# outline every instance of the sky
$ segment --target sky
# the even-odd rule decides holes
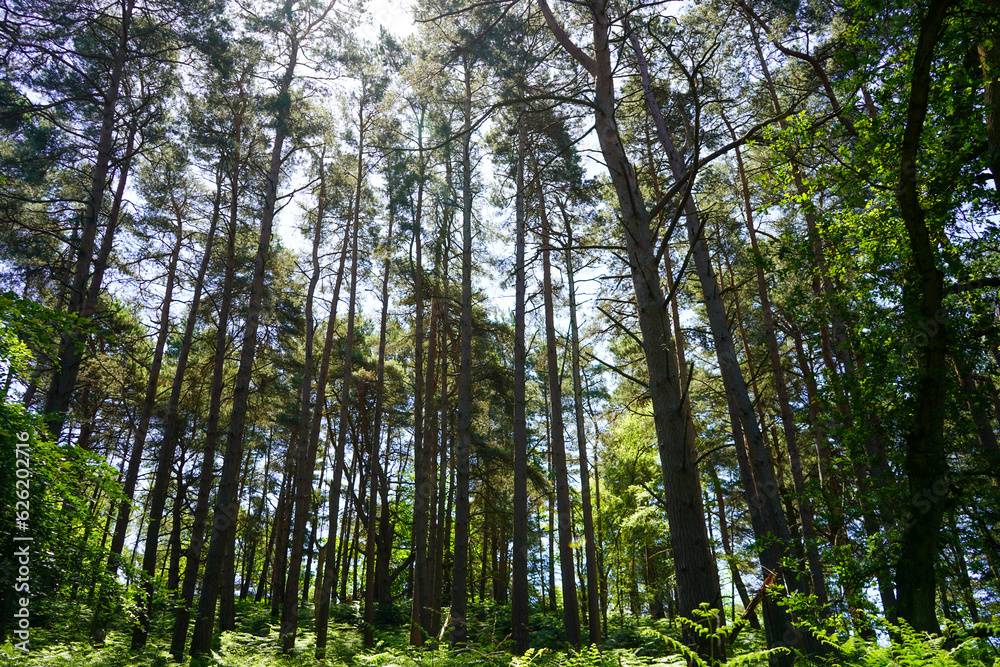
[[[365,14],[362,18],[362,24],[355,31],[356,36],[375,42],[380,32],[380,27],[384,27],[396,37],[404,38],[417,31],[412,12],[416,0],[368,0],[365,4]],[[304,253],[310,252],[312,242],[305,238],[298,228],[301,222],[301,208],[293,204],[280,211],[276,217],[275,223],[276,231],[285,246]],[[293,175],[293,181],[289,189],[296,190],[304,184],[304,174],[298,173]]]
[[[414,0],[369,0],[367,7],[368,14],[371,24],[362,28],[359,33],[370,39],[374,39],[379,33],[379,24],[398,37],[403,38],[415,32],[416,27],[413,21],[412,11]]]

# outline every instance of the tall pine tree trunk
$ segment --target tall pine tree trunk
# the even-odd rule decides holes
[[[555,18],[545,0],[538,0],[548,25],[565,50],[595,77],[595,121],[599,142],[619,204],[649,379],[648,387],[653,409],[658,448],[666,494],[665,498],[671,534],[685,538],[670,540],[677,574],[678,597],[682,613],[688,617],[704,602],[718,609],[721,621],[721,596],[716,566],[709,543],[699,475],[686,439],[687,417],[683,409],[683,396],[673,343],[664,308],[664,300],[650,227],[650,220],[634,170],[626,154],[615,119],[616,102],[609,36],[610,24],[605,0],[592,0],[594,57],[589,56],[572,43]],[[726,652],[720,643],[705,640],[689,632],[688,639],[703,656],[723,658]]]
[[[269,606],[270,606],[270,618],[275,621],[279,621],[284,598],[287,570],[288,543],[290,539],[292,515],[294,506],[294,494],[295,448],[289,445],[282,470],[283,481],[276,508],[276,514],[274,522],[275,544],[271,578]],[[292,428],[290,442],[298,442],[298,431],[301,427],[300,423]]]
[[[378,479],[378,461],[383,413],[385,356],[389,299],[388,287],[389,285],[391,250],[393,239],[393,210],[390,209],[386,243],[386,257],[383,263],[383,276],[381,293],[382,307],[380,319],[378,357],[376,373],[376,394],[374,422],[368,453],[368,492],[365,561],[363,624],[363,642],[365,647],[370,648],[374,646],[374,603],[375,553],[377,522],[376,518]]]
[[[582,643],[574,563],[572,510],[569,492],[568,474],[564,440],[564,427],[562,411],[561,380],[559,369],[553,305],[550,254],[550,232],[543,186],[539,183],[538,197],[539,213],[541,221],[541,242],[543,273],[543,284],[542,289],[544,304],[550,413],[550,430],[549,439],[555,478],[560,566],[562,589],[563,617],[566,642],[578,648]]]
[[[601,645],[601,633],[596,545],[590,483],[589,459],[587,451],[580,358],[580,346],[572,253],[573,241],[572,227],[564,209],[563,213],[566,229],[566,260],[570,317],[573,384],[577,439],[580,467],[581,501],[583,512],[586,564],[586,584],[589,639],[592,644]]]
[[[349,421],[348,417],[352,380],[352,369],[357,293],[358,265],[358,238],[360,223],[361,197],[364,179],[365,118],[362,105],[359,109],[359,126],[356,180],[350,233],[351,239],[351,279],[348,302],[348,313],[344,360],[344,366],[337,437],[329,504],[329,526],[327,542],[327,561],[325,565],[323,588],[316,611],[316,658],[321,661],[325,656],[331,598],[336,588],[337,565],[336,556],[338,523],[342,478]]]
[[[464,645],[467,640],[467,585],[469,546],[469,475],[472,417],[472,287],[471,280],[472,258],[472,206],[473,200],[471,146],[472,120],[472,61],[467,51],[463,56],[464,93],[462,149],[463,219],[461,322],[460,331],[460,359],[458,377],[458,418],[455,460],[456,476],[454,524],[454,544],[451,617],[452,630],[450,640],[452,646]]]
[[[418,124],[418,166],[419,170],[413,232],[415,262],[412,266],[415,308],[414,335],[414,406],[413,410],[414,430],[414,467],[413,538],[414,561],[413,570],[413,592],[411,604],[410,644],[416,646],[423,645],[425,633],[430,631],[428,610],[430,594],[428,559],[428,541],[430,500],[432,483],[429,456],[423,443],[424,435],[423,416],[424,404],[424,378],[423,359],[424,337],[424,309],[421,219],[424,187],[422,138],[423,120],[422,114]]]
[[[433,615],[435,637],[440,637],[442,622],[441,605],[447,591],[445,584],[445,562],[450,546],[453,495],[454,487],[448,483],[454,468],[449,466],[449,454],[451,449],[448,390],[449,370],[449,328],[448,324],[449,264],[451,241],[451,213],[445,215],[437,249],[440,254],[441,278],[440,294],[437,300],[439,323],[440,394],[439,419],[440,430],[439,443],[440,460],[438,467],[438,515],[439,537],[434,559]]]
[[[758,246],[753,218],[753,208],[741,150],[737,146],[735,153],[743,198],[745,218],[756,270],[756,276],[766,345],[771,366],[795,493],[797,501],[813,591],[821,607],[826,607],[828,601],[823,571],[818,548],[818,539],[814,522],[814,513],[807,489],[799,451],[797,431],[786,384],[774,323],[774,318],[763,266],[763,259]],[[732,138],[736,139],[735,132],[729,127]]]
[[[162,364],[164,351],[170,330],[170,310],[175,285],[177,264],[183,239],[183,231],[178,223],[174,246],[170,256],[163,299],[160,311],[159,329],[150,366],[139,422],[135,433],[123,490],[125,496],[120,503],[106,571],[109,580],[116,577],[131,516],[131,508],[149,425],[156,402],[159,385],[159,375]],[[92,642],[103,643],[110,616],[110,605],[109,592],[103,586],[89,631]],[[124,172],[119,180],[119,195],[123,195]],[[104,240],[111,231],[111,223]],[[169,475],[169,467],[164,474]],[[159,507],[162,513],[162,502]]]
[[[105,262],[94,262],[94,250],[98,228],[98,224],[112,160],[115,124],[118,116],[116,112],[130,49],[129,45],[135,0],[124,0],[121,4],[120,29],[110,65],[107,90],[102,94],[101,124],[94,167],[87,199],[83,213],[77,255],[70,288],[67,313],[85,318],[92,316],[97,297],[90,299],[90,293],[99,293]],[[59,361],[47,393],[43,413],[53,415],[47,423],[52,438],[57,441],[62,430],[76,383],[82,359],[82,344],[87,334],[81,327],[74,327],[63,334],[59,354]],[[131,136],[123,167],[119,175],[119,183],[123,186],[128,177],[131,150]],[[110,216],[102,244],[110,247],[115,231],[115,224]]]
[[[173,437],[169,440],[162,439],[157,458],[156,471],[150,497],[150,505],[142,566],[145,579],[144,592],[139,595],[138,611],[139,621],[134,631],[131,643],[132,649],[136,650],[145,646],[148,629],[148,609],[155,583],[155,570],[162,518],[168,494],[169,479],[172,471],[177,441]],[[176,268],[183,241],[183,216],[178,210],[176,221],[176,239],[168,270],[168,277],[162,314],[161,330],[162,344],[159,338],[156,345],[161,359],[154,358],[150,379],[139,432],[135,439],[144,441],[150,418],[155,404],[158,386],[158,378],[166,337],[169,332],[169,302],[172,297]]]
[[[312,262],[312,273],[308,287],[305,308],[305,354],[301,396],[299,437],[297,443],[296,463],[294,481],[294,516],[280,629],[283,655],[293,655],[298,621],[298,587],[306,528],[312,494],[317,448],[312,447],[311,429],[306,428],[311,416],[312,385],[314,361],[313,350],[315,327],[313,306],[316,288],[320,278],[319,248],[322,235],[324,214],[326,206],[326,185],[324,161],[322,154],[318,161],[319,187],[311,256]],[[314,409],[320,409],[318,405]]]
[[[182,660],[191,615],[190,610],[198,577],[210,498],[214,477],[216,449],[219,437],[219,427],[227,346],[227,329],[229,324],[235,268],[235,246],[239,221],[238,214],[240,161],[235,159],[230,167],[230,205],[224,275],[218,315],[210,392],[210,401],[199,481],[190,539],[182,584],[181,599],[177,607],[170,651],[175,660]],[[234,128],[238,137],[242,117],[238,116],[234,121]]]
[[[216,606],[221,585],[233,587],[233,581],[222,581],[227,553],[234,548],[236,523],[239,507],[237,495],[239,474],[242,462],[244,431],[253,365],[257,347],[257,336],[262,309],[266,264],[270,254],[271,235],[281,167],[284,159],[283,146],[287,135],[291,109],[291,99],[289,92],[298,56],[298,42],[293,39],[288,63],[280,80],[275,134],[269,165],[258,245],[253,268],[251,287],[238,369],[236,374],[229,427],[227,431],[226,446],[214,513],[214,517],[197,618],[191,644],[191,656],[197,657],[208,653],[215,622]]]
[[[526,140],[524,109],[517,119],[517,151],[515,205],[516,229],[515,270],[516,274],[515,303],[513,446],[514,444],[513,517],[512,632],[514,640],[514,650],[517,655],[523,655],[529,647],[529,635],[528,530],[528,518],[527,463],[528,443],[526,413],[526,389],[525,384],[526,368],[525,321],[526,314],[525,235],[524,164]]]
[[[761,522],[756,536],[760,550],[761,567],[765,573],[779,572],[783,583],[793,591],[807,593],[807,588],[794,571],[782,565],[791,537],[783,510],[775,475],[738,360],[718,282],[714,273],[704,235],[703,222],[689,191],[682,208],[696,270],[702,289],[703,300],[711,329],[720,371],[731,411],[738,420],[747,444],[751,475],[742,478],[749,502],[758,503]],[[776,596],[765,596],[765,630],[769,647],[785,646],[797,648],[811,654],[819,649],[818,643],[809,635],[796,630],[789,613],[777,604]],[[634,31],[630,37],[639,68],[647,105],[676,183],[685,182],[688,177],[687,168],[682,157],[674,147],[654,96],[644,56]],[[769,660],[772,665],[790,665],[793,659],[791,653],[773,654]]]

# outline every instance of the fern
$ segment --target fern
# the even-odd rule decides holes
[[[539,659],[543,659],[548,652],[547,648],[542,648],[540,649],[528,649],[523,656],[514,656],[511,661],[510,667],[537,667]]]
[[[714,656],[706,659],[686,645],[675,638],[650,628],[641,631],[643,635],[662,641],[679,654],[688,665],[699,667],[741,667],[759,664],[766,664],[771,656],[789,650],[782,647],[754,651],[724,660]],[[713,645],[729,645],[733,638],[746,626],[746,621],[740,620],[733,624],[716,627],[718,611],[703,603],[698,610],[693,610],[694,619],[682,618],[678,619],[690,633],[696,635],[702,640]]]
[[[826,642],[836,647],[835,658],[816,660],[806,663],[813,665],[856,665],[860,667],[990,667],[995,661],[985,658],[978,639],[974,637],[968,638],[949,648],[949,636],[936,636],[914,630],[903,620],[898,625],[887,623],[881,624],[891,638],[889,646],[879,646],[874,642],[867,642],[858,637],[852,637],[840,643]],[[994,627],[974,628],[973,632],[978,635],[990,634]],[[954,641],[964,635],[963,631],[949,629],[949,633]]]

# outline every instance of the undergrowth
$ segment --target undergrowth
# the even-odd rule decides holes
[[[315,636],[311,629],[311,610],[304,610],[303,619],[310,623],[297,637],[295,657],[281,656],[277,624],[272,623],[266,606],[246,604],[239,607],[239,631],[218,635],[211,656],[201,663],[210,667],[453,667],[468,665],[495,667],[745,667],[768,664],[769,657],[787,649],[765,649],[761,634],[746,628],[742,621],[718,627],[680,618],[680,625],[664,620],[634,619],[608,634],[602,649],[588,645],[576,651],[566,647],[555,614],[538,614],[532,617],[532,647],[523,657],[510,655],[509,610],[486,605],[470,612],[470,636],[476,640],[460,650],[443,645],[418,648],[407,646],[408,622],[380,625],[376,648],[365,651],[360,640],[358,611],[349,604],[337,609],[328,637],[327,658],[319,663],[314,659]],[[807,625],[802,628],[820,638],[827,651],[821,658],[794,656],[797,667],[1000,667],[1000,650],[986,638],[1000,636],[1000,627],[978,627],[968,633],[951,626],[945,637],[934,637],[914,631],[906,626],[881,625],[881,642],[870,641]],[[32,628],[30,653],[19,650],[8,641],[0,646],[0,663],[37,667],[166,667],[177,665],[167,651],[168,633],[154,633],[147,648],[137,653],[128,649],[131,635],[126,622],[111,630],[103,647],[91,646],[73,623],[58,628]],[[725,649],[725,655],[706,658],[692,651],[680,638],[683,629]]]

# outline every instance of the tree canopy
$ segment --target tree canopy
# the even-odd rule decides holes
[[[409,6],[328,1],[10,1],[0,17],[0,541],[0,653],[22,664],[149,664],[389,664],[992,665],[1000,643],[1000,226],[1000,9],[974,0],[606,2],[416,0]],[[376,24],[408,11],[414,20],[398,35]]]

